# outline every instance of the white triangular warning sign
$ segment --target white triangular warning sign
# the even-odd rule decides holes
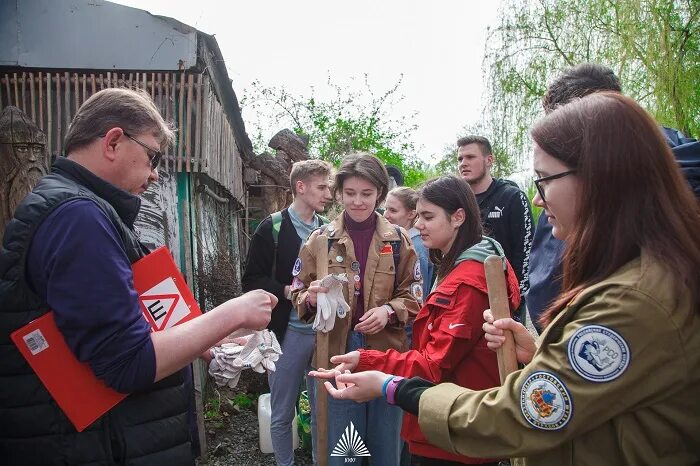
[[[172,327],[189,314],[190,311],[172,278],[169,277],[140,295],[139,299],[143,314],[155,330],[161,330]]]

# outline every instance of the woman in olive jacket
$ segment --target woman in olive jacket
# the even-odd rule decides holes
[[[700,209],[655,122],[635,101],[616,93],[598,93],[567,104],[545,116],[532,128],[537,194],[534,199],[553,226],[553,236],[566,241],[562,292],[543,315],[544,331],[536,344],[510,321],[487,322],[484,327],[491,335],[492,346],[500,345],[502,328],[515,329],[518,357],[526,367],[507,376],[502,387],[474,392],[449,383],[435,386],[419,379],[400,380],[379,372],[337,375],[338,390],[326,384],[334,398],[364,400],[383,395],[383,391],[402,408],[419,416],[419,426],[430,442],[446,450],[467,455],[525,457],[529,465],[694,465],[700,463],[700,331]],[[348,381],[357,385],[346,388]]]

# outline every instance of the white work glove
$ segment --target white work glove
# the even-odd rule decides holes
[[[344,272],[343,274],[331,274],[323,278],[320,283],[321,287],[329,288],[327,293],[318,293],[317,298],[317,311],[312,328],[316,331],[320,331],[324,333],[328,333],[334,328],[335,318],[345,318],[351,307],[346,303],[343,294],[343,288],[348,282],[347,276]]]
[[[231,388],[235,388],[239,380],[241,371],[249,368],[259,373],[275,371],[275,364],[282,352],[279,344],[274,334],[268,330],[254,332],[243,338],[247,341],[242,346],[237,343],[226,343],[219,347],[214,347],[211,351],[212,359],[209,365],[209,373],[214,379],[218,386],[227,385]]]

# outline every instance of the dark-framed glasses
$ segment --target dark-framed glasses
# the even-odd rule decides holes
[[[541,184],[550,181],[562,178],[575,173],[577,170],[570,170],[563,172],[533,180],[539,194],[543,202],[546,202],[544,186]]]
[[[154,149],[150,147],[144,143],[133,137],[126,132],[122,132],[125,136],[138,144],[147,150],[146,154],[149,158],[152,169],[156,169],[159,165],[160,162],[163,155],[161,151]]]

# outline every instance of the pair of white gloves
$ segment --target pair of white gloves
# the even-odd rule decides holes
[[[242,369],[251,369],[259,373],[275,371],[275,364],[282,352],[279,344],[274,333],[267,330],[253,332],[247,336],[236,337],[243,345],[235,342],[227,343],[211,349],[212,358],[208,371],[218,386],[226,385],[231,388],[235,388],[239,381]]]
[[[320,331],[324,333],[330,332],[334,327],[336,314],[338,318],[345,318],[351,307],[346,303],[343,294],[343,288],[348,282],[347,274],[331,274],[325,277],[321,281],[320,286],[328,288],[330,291],[323,293],[318,293],[317,298],[317,311],[312,328],[316,331]]]

